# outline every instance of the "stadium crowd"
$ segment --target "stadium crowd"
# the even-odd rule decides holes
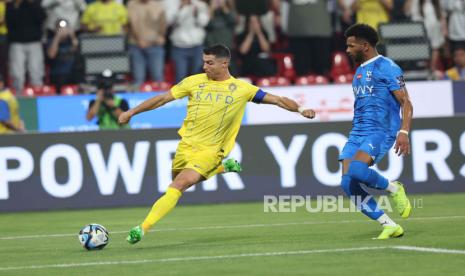
[[[233,75],[247,77],[261,85],[269,84],[270,80],[282,84],[318,82],[350,82],[353,68],[344,53],[345,43],[343,32],[350,24],[362,22],[376,27],[381,23],[397,21],[419,21],[424,23],[431,48],[430,69],[437,78],[465,79],[465,0],[220,0],[40,0],[0,0],[0,71],[9,86],[20,96],[27,86],[40,87],[48,84],[58,93],[72,87],[71,93],[76,93],[77,84],[85,82],[82,59],[79,53],[80,34],[91,33],[97,35],[127,35],[131,72],[126,81],[138,92],[146,81],[176,83],[189,74],[200,72],[202,68],[202,47],[220,43],[229,47],[234,55],[231,71]]]

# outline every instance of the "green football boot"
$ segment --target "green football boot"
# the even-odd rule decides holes
[[[376,239],[383,240],[391,238],[396,238],[400,237],[404,235],[404,231],[402,227],[398,224],[395,226],[383,226],[383,230],[377,238],[374,239]]]
[[[223,164],[225,173],[226,172],[235,172],[237,173],[242,171],[242,169],[240,163],[234,159],[227,159]]]
[[[142,229],[141,226],[138,226],[134,227],[130,230],[128,235],[126,239],[128,243],[133,244],[137,243],[138,242],[142,239],[142,237],[144,234]]]

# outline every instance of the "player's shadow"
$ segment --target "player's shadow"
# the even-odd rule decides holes
[[[194,239],[186,239],[180,240],[176,242],[159,244],[155,241],[144,241],[144,244],[141,244],[140,247],[136,245],[133,248],[137,250],[161,250],[159,249],[167,250],[192,248],[204,247],[208,247],[217,244],[222,246],[222,248],[226,244],[234,244],[239,242],[242,243],[250,243],[250,240],[256,240],[256,236],[247,236],[243,235],[239,236],[232,236],[228,235],[228,236],[215,237]],[[127,247],[123,248],[119,247],[113,249],[117,250],[127,250]]]

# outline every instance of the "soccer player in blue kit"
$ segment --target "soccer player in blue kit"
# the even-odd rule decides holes
[[[353,125],[348,139],[338,159],[342,162],[343,175],[341,182],[341,186],[346,194],[357,203],[359,210],[373,220],[377,220],[384,229],[376,239],[386,239],[399,237],[404,234],[403,228],[392,220],[388,215],[378,208],[375,199],[364,189],[363,184],[371,188],[389,191],[397,210],[403,218],[408,218],[412,208],[402,184],[397,181],[391,182],[370,167],[379,162],[392,147],[395,141],[395,151],[399,156],[410,154],[410,145],[408,136],[410,128],[413,108],[403,79],[403,73],[399,66],[390,59],[378,54],[375,47],[378,42],[378,35],[375,29],[365,24],[355,24],[347,29],[345,33],[347,46],[347,53],[355,63],[360,64],[355,73],[352,84],[355,98]],[[400,117],[400,109],[402,114],[402,121]]]

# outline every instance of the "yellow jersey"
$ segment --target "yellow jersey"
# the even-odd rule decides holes
[[[379,0],[360,0],[360,5],[359,9],[356,13],[356,19],[357,23],[362,23],[367,24],[374,28],[374,29],[378,29],[378,24],[389,22],[389,14],[380,2]]]
[[[186,78],[176,85],[171,88],[171,95],[177,99],[188,96],[187,114],[179,133],[183,141],[189,144],[207,148],[211,150],[224,151],[224,155],[227,156],[234,146],[236,137],[238,133],[245,110],[246,103],[253,100],[259,88],[244,81],[231,77],[224,81],[214,81],[208,78],[206,74],[198,74]]]
[[[4,23],[0,24],[0,35],[6,35],[8,33],[6,23],[6,3],[2,1],[1,3],[0,1],[0,20],[1,18],[3,22]]]
[[[17,127],[19,127],[21,122],[19,114],[19,106],[17,101],[14,95],[8,90],[2,90],[4,91],[0,91],[0,100],[4,101],[7,103],[9,110],[10,116],[10,120],[13,125]],[[0,122],[0,134],[10,133],[14,132],[12,130],[6,127],[2,124]]]
[[[121,34],[123,30],[122,27],[128,23],[127,9],[123,5],[113,1],[105,3],[98,1],[89,5],[84,12],[82,16],[81,22],[91,28],[99,27],[103,28],[97,33],[103,35],[114,35]]]

